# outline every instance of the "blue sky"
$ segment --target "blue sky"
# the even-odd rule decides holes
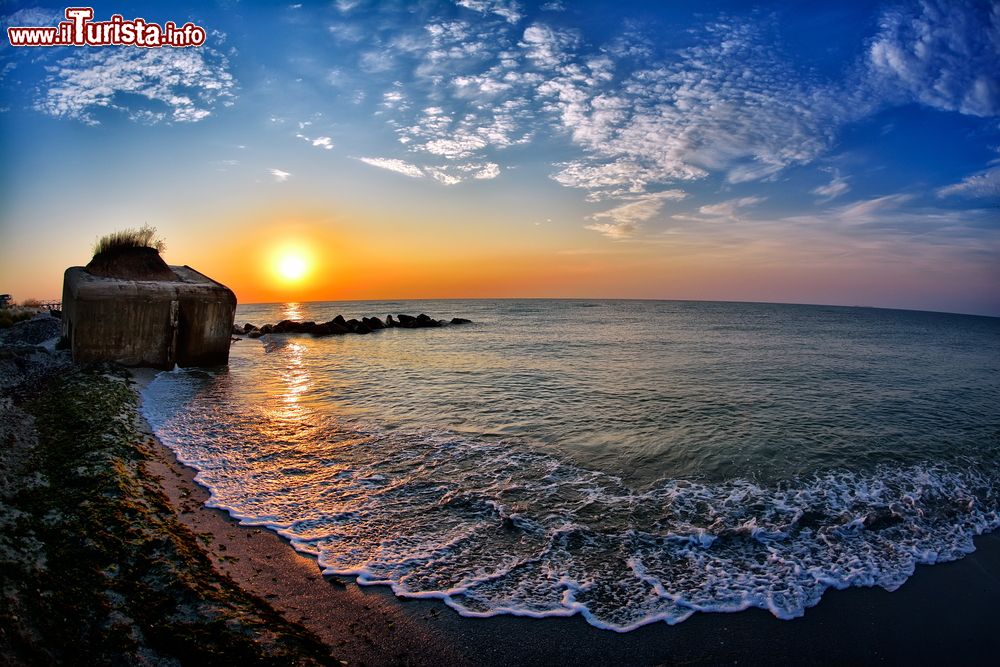
[[[404,237],[432,255],[435,239],[449,252],[483,256],[482,265],[527,256],[561,274],[528,267],[556,287],[549,291],[469,279],[476,295],[621,296],[830,302],[1000,314],[1000,4],[986,2],[768,3],[517,2],[505,0],[402,3],[345,0],[321,3],[96,3],[98,20],[116,13],[160,23],[194,21],[210,33],[206,46],[181,50],[116,47],[35,49],[0,48],[1,280],[21,293],[58,290],[59,271],[29,257],[40,239],[60,266],[87,260],[78,249],[111,228],[151,222],[178,242],[171,246],[201,260],[199,244],[225,242],[260,211],[309,207],[308,226],[325,225],[360,244]],[[3,3],[4,25],[53,25],[64,6]],[[464,293],[438,284],[427,296]],[[352,290],[324,296],[391,296]]]

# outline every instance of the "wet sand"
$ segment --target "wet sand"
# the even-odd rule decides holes
[[[977,552],[957,562],[919,567],[915,574],[895,593],[873,588],[830,591],[802,618],[785,622],[758,608],[734,614],[698,614],[674,627],[659,622],[625,634],[596,629],[580,617],[536,619],[502,616],[484,619],[463,618],[438,600],[398,600],[386,586],[360,587],[351,580],[322,576],[314,559],[296,553],[285,539],[265,529],[242,526],[223,511],[204,507],[209,493],[194,481],[195,472],[177,461],[172,452],[155,438],[143,424],[154,458],[149,468],[159,479],[180,520],[195,533],[217,568],[253,594],[268,601],[279,613],[311,630],[340,658],[352,664],[477,665],[546,665],[606,662],[613,664],[715,664],[724,663],[843,664],[958,662],[966,664],[993,664],[1000,654],[1000,533],[976,538]],[[138,375],[140,384],[149,379]]]
[[[158,479],[179,521],[197,535],[202,549],[207,552],[217,570],[228,576],[246,591],[265,600],[286,619],[299,623],[315,634],[339,658],[355,664],[381,665],[387,664],[440,665],[466,664],[464,660],[429,620],[447,610],[427,610],[425,614],[413,614],[379,592],[323,577],[315,560],[299,554],[280,536],[265,529],[241,525],[224,511],[206,507],[209,493],[194,481],[195,471],[179,462],[171,451],[150,433],[148,425],[142,424],[152,456],[146,467]]]

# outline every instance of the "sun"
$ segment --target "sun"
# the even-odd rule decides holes
[[[271,260],[271,269],[275,278],[281,283],[287,285],[297,285],[305,281],[309,276],[313,264],[312,255],[307,249],[290,244],[273,252]]]
[[[279,276],[286,282],[297,282],[303,279],[308,271],[308,262],[302,255],[294,254],[286,254],[279,258],[277,265],[277,271]]]

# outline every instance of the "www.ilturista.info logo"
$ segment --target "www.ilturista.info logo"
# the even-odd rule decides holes
[[[142,18],[126,20],[119,14],[112,15],[109,21],[92,21],[95,12],[89,7],[72,7],[65,9],[66,21],[61,21],[56,27],[26,26],[6,28],[11,46],[19,47],[72,46],[132,46],[148,48],[201,46],[206,40],[206,30],[190,22],[178,27],[174,21],[168,21],[163,26],[147,22]]]

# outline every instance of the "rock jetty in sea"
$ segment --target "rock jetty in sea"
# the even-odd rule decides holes
[[[343,316],[339,315],[327,322],[283,320],[275,324],[268,324],[258,327],[250,323],[245,323],[242,327],[234,326],[233,334],[256,338],[268,334],[310,334],[317,337],[348,334],[368,334],[378,330],[390,328],[404,328],[408,329],[429,328],[467,324],[471,324],[472,320],[454,317],[450,321],[434,319],[422,313],[416,316],[398,314],[394,317],[390,313],[384,322],[378,317],[345,320]]]

